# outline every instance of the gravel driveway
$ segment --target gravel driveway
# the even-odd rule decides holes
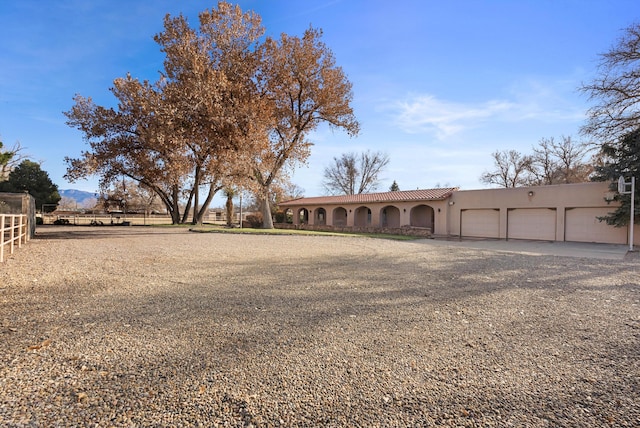
[[[427,240],[404,242],[363,238],[205,234],[174,228],[42,227],[34,239],[0,265],[0,426],[423,426],[640,427],[640,262],[527,255],[434,245]]]

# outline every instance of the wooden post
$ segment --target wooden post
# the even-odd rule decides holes
[[[9,215],[0,214],[0,263],[4,262],[5,254],[5,247],[9,245],[9,254],[13,254],[16,246],[19,248],[29,240],[29,223],[26,215],[21,215],[7,214]]]
[[[5,232],[5,217],[4,215],[0,215],[0,263],[4,261],[4,248],[5,244],[4,240]]]
[[[10,219],[10,228],[9,226],[10,234],[10,254],[14,254],[15,226],[15,216],[11,214]]]

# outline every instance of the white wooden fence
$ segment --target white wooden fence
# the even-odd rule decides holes
[[[56,221],[61,221],[65,224],[86,226],[91,225],[121,225],[125,222],[129,225],[135,226],[146,225],[171,224],[171,217],[166,215],[120,214],[87,214],[73,213],[55,214],[47,213],[42,216],[43,224],[48,225],[57,224]]]
[[[13,254],[16,246],[19,248],[29,240],[29,233],[27,215],[0,214],[0,263],[4,262],[4,256],[7,247],[9,250],[9,254]]]

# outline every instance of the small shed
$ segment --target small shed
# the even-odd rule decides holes
[[[0,214],[20,214],[27,215],[27,218],[29,230],[29,236],[31,239],[35,235],[36,221],[36,206],[34,197],[27,193],[4,193],[0,192]]]

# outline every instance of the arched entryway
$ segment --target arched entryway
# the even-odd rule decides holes
[[[326,210],[323,208],[317,208],[314,213],[314,224],[319,225],[326,225]]]
[[[289,208],[284,211],[284,223],[290,224],[293,223],[293,210]]]
[[[308,222],[309,216],[309,212],[307,209],[303,208],[298,211],[298,224],[307,224]]]
[[[410,212],[410,225],[413,227],[430,228],[433,233],[434,227],[434,209],[427,205],[419,205],[412,208]]]
[[[400,211],[397,207],[389,205],[381,209],[380,216],[380,227],[399,228],[400,226]]]
[[[355,210],[354,221],[354,226],[359,227],[363,227],[370,226],[372,217],[371,209],[365,206],[361,206]]]
[[[347,225],[347,211],[346,209],[342,207],[337,207],[339,208],[334,209],[332,222],[333,226],[342,227]]]

